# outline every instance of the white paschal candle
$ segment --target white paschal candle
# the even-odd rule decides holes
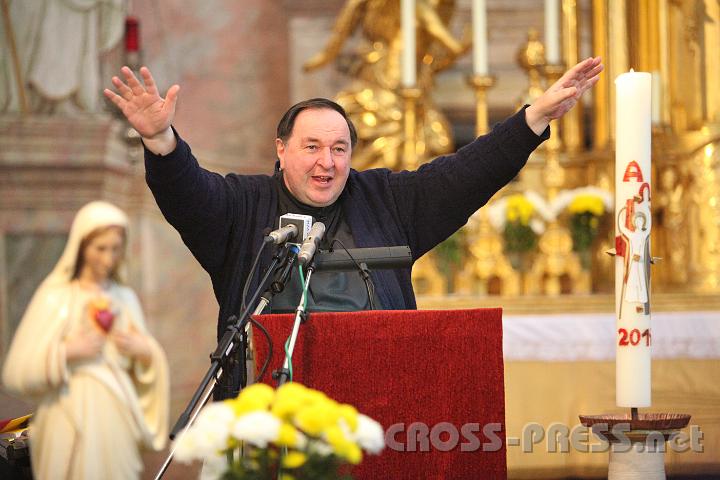
[[[560,65],[560,9],[559,0],[545,0],[544,7],[544,12],[545,16],[544,23],[544,33],[545,47],[546,63],[550,65]]]
[[[489,72],[488,65],[488,34],[487,27],[486,4],[485,0],[473,0],[472,7],[473,54],[473,71],[475,75],[483,76],[487,76]]]
[[[650,241],[651,219],[650,201],[651,179],[651,73],[631,71],[618,76],[615,81],[616,91],[616,150],[615,179],[616,277],[616,404],[621,407],[649,407],[651,403],[651,342],[650,319]]]
[[[401,74],[401,83],[403,87],[410,88],[416,86],[416,19],[415,0],[401,0],[401,21],[402,41]]]

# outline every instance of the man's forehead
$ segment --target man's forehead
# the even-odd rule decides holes
[[[303,139],[312,138],[316,139],[329,135],[338,135],[349,138],[350,134],[349,128],[346,119],[338,112],[331,109],[306,109],[299,113],[295,120],[292,135],[300,137]]]
[[[330,139],[334,143],[338,144],[350,145],[349,139],[345,135],[326,137],[322,138],[318,136],[308,135],[310,136],[305,136],[299,137],[300,143],[322,143]]]

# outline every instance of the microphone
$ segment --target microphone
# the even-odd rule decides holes
[[[288,242],[295,244],[299,244],[309,234],[311,226],[313,220],[312,216],[288,213],[279,217],[279,228],[271,232],[265,236],[265,242],[272,243],[276,245],[282,244]]]
[[[299,265],[304,266],[311,261],[321,240],[325,233],[325,225],[320,222],[315,222],[312,226],[308,237],[304,241],[299,252],[298,256]]]
[[[268,243],[273,243],[276,245],[281,244],[293,239],[297,236],[298,232],[298,227],[294,224],[289,224],[284,226],[269,233],[265,238]]]

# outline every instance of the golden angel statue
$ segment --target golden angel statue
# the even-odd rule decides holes
[[[402,44],[400,18],[400,0],[348,0],[338,16],[330,39],[324,49],[305,63],[304,68],[308,71],[322,67],[338,58],[346,41],[359,28],[362,34],[362,41],[349,72],[355,79],[348,89],[339,93],[336,99],[345,109],[357,128],[360,146],[353,159],[356,168],[360,169],[376,167],[401,168],[400,153],[405,140],[403,128],[403,99],[399,93]],[[455,5],[455,0],[417,0],[416,7],[417,29],[417,86],[422,93],[418,106],[417,144],[419,157],[430,158],[452,151],[453,147],[449,123],[429,98],[435,74],[451,66],[457,57],[468,50],[469,42],[455,39],[448,27]]]

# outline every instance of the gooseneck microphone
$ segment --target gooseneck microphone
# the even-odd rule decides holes
[[[312,259],[317,249],[319,244],[325,233],[325,225],[320,222],[315,222],[311,227],[309,235],[303,242],[298,255],[298,261],[301,266],[306,266]]]
[[[269,233],[265,238],[268,243],[273,243],[277,245],[281,244],[294,239],[298,234],[298,227],[294,224],[289,224],[284,226]]]
[[[271,232],[264,237],[264,242],[279,245],[287,243],[297,244],[298,245],[309,235],[311,226],[313,220],[312,216],[292,213],[283,214],[279,219],[279,228]]]

